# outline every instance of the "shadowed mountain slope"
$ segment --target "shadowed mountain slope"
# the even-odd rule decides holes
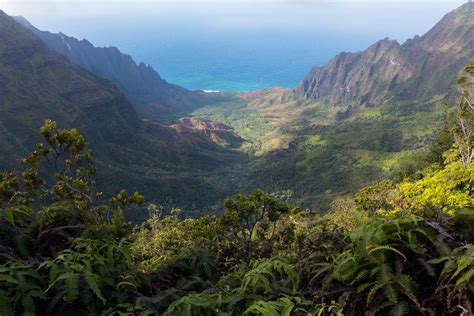
[[[119,51],[116,47],[94,47],[88,40],[79,40],[61,33],[55,34],[39,30],[33,26],[24,17],[14,17],[15,20],[34,32],[49,48],[67,57],[68,60],[77,65],[115,83],[135,106],[140,115],[159,120],[165,119],[169,116],[173,117],[177,114],[185,113],[207,102],[207,96],[202,93],[192,91],[166,82],[152,67],[142,63],[136,64],[132,57]]]
[[[87,137],[97,154],[97,163],[104,167],[100,185],[108,191],[122,187],[138,189],[147,196],[156,198],[157,202],[169,206],[177,206],[189,209],[201,208],[226,195],[228,187],[212,179],[220,169],[241,160],[243,155],[219,145],[209,139],[209,135],[198,130],[188,130],[184,133],[171,127],[139,119],[133,106],[126,97],[113,83],[69,62],[64,56],[51,50],[32,32],[26,29],[4,13],[0,11],[0,147],[0,169],[11,167],[18,157],[32,150],[32,146],[41,140],[38,135],[38,129],[45,119],[56,120],[60,127],[68,128],[75,127]]]
[[[26,148],[37,141],[30,136],[37,134],[37,130],[44,119],[49,118],[59,121],[66,126],[75,126],[84,131],[88,138],[95,142],[120,143],[135,142],[135,135],[140,123],[133,106],[119,90],[113,84],[71,64],[62,56],[52,52],[32,33],[27,31],[4,13],[0,11],[0,120],[1,128],[14,138],[19,148]]]

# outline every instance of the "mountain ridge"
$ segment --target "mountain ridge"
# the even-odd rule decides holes
[[[71,111],[77,111],[73,121],[63,118],[71,124],[77,123],[82,128],[81,122],[90,120],[95,127],[86,135],[92,139],[99,138],[113,142],[119,142],[134,139],[133,134],[139,124],[139,120],[133,107],[114,85],[107,81],[77,67],[70,65],[66,58],[59,54],[51,52],[33,33],[26,31],[1,10],[0,14],[1,22],[0,27],[2,31],[0,35],[1,42],[0,57],[2,65],[2,90],[0,102],[4,107],[3,125],[8,124],[10,132],[17,129],[22,125],[20,113],[27,117],[28,112],[36,103],[35,111],[40,110],[51,113],[51,118],[62,115],[64,105],[60,105],[59,100],[67,105]],[[21,88],[22,95],[18,99],[10,98],[10,92],[14,93],[19,88],[16,84],[17,80],[23,86],[31,85],[42,89],[38,90]],[[53,88],[49,85],[51,81],[60,82],[61,95],[56,95]],[[115,136],[116,131],[112,129],[112,121],[121,122],[120,132]],[[42,122],[35,122],[34,126],[39,126]],[[47,77],[48,81],[39,80]],[[28,131],[31,127],[25,126]],[[47,105],[47,100],[51,100]]]
[[[208,101],[206,94],[188,90],[169,83],[165,80],[150,66],[142,62],[137,64],[131,56],[122,52],[114,46],[106,47],[96,47],[86,39],[81,40],[68,36],[61,32],[57,34],[36,29],[25,17],[12,17],[25,27],[32,31],[51,49],[65,56],[71,62],[113,82],[120,88],[134,105],[138,113],[143,117],[152,118],[159,121],[165,120],[169,116],[173,117],[177,114],[188,112]]]
[[[101,166],[100,189],[108,192],[123,188],[137,188],[147,196],[155,198],[157,203],[171,207],[180,207],[190,210],[201,209],[226,196],[230,185],[219,183],[214,178],[222,169],[245,159],[244,155],[216,143],[204,132],[191,129],[182,134],[172,127],[139,118],[133,105],[114,83],[68,61],[66,57],[50,49],[31,31],[25,28],[4,13],[0,11],[0,148],[0,170],[7,169],[15,164],[15,159],[29,152],[41,139],[37,131],[46,118],[56,121],[61,128],[75,128],[87,138],[96,154],[96,163]]]
[[[455,86],[456,79],[466,65],[474,59],[474,6],[467,4],[449,13],[442,19],[425,35],[415,37],[402,44],[387,38],[376,42],[363,51],[354,53],[344,52],[336,56],[325,66],[315,67],[301,84],[292,90],[275,87],[250,93],[238,94],[241,103],[237,108],[224,104],[219,107],[211,106],[200,109],[195,114],[222,122],[232,127],[250,143],[241,149],[257,156],[244,183],[246,188],[260,187],[269,192],[289,192],[292,201],[303,207],[328,209],[332,199],[339,195],[352,194],[362,187],[388,177],[401,177],[413,161],[417,161],[443,127],[452,108],[446,107],[445,102],[452,106],[458,92]]]
[[[393,98],[410,99],[428,98],[438,93],[447,93],[455,78],[464,65],[474,58],[474,51],[461,49],[474,46],[474,25],[472,16],[474,11],[473,3],[468,3],[445,15],[431,30],[422,36],[416,36],[401,44],[388,38],[379,41],[362,51],[354,53],[341,52],[322,67],[315,66],[301,83],[291,91],[291,97],[295,99],[302,98],[308,100],[323,100],[332,105],[355,102],[361,104],[371,104]],[[436,76],[440,72],[444,76]]]

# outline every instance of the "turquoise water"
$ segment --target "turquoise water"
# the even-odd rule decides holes
[[[369,44],[370,40],[354,40],[355,37],[347,34],[335,34],[331,36],[324,34],[296,34],[289,32],[281,32],[268,34],[263,31],[254,32],[250,34],[244,32],[225,34],[202,32],[179,34],[174,33],[173,36],[159,36],[151,42],[159,43],[158,37],[167,45],[147,45],[144,51],[138,40],[136,46],[130,45],[125,49],[133,55],[135,59],[146,61],[157,69],[162,77],[173,83],[192,89],[236,91],[251,91],[273,86],[293,87],[306,76],[313,65],[320,65],[325,63],[334,55],[345,49],[363,47]]]
[[[402,42],[413,35],[425,33],[445,14],[465,1],[453,0],[442,2],[382,2],[377,6],[375,1],[332,3],[320,0],[266,1],[259,2],[222,0],[214,1],[182,0],[174,3],[146,1],[94,2],[73,6],[56,6],[42,10],[36,7],[30,12],[10,12],[16,14],[22,14],[40,29],[56,32],[60,31],[80,39],[86,38],[97,46],[116,46],[123,52],[130,54],[137,61],[152,65],[167,81],[192,89],[235,91],[250,91],[273,86],[293,87],[307,75],[313,65],[324,65],[333,56],[342,51],[358,51],[387,36]]]

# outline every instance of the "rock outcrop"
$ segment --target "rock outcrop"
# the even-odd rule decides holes
[[[233,128],[222,123],[199,117],[186,117],[178,120],[176,124],[170,126],[180,134],[201,134],[211,141],[219,145],[229,147],[235,148],[241,145],[244,141],[241,137],[234,132]]]

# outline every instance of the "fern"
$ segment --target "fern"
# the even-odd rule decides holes
[[[74,302],[78,299],[79,295],[79,275],[74,273],[68,273],[63,275],[55,281],[64,281],[65,287],[65,293],[64,298],[65,302],[70,304]]]
[[[241,286],[241,291],[244,292],[249,289],[254,293],[261,291],[264,293],[269,293],[286,289],[294,293],[297,288],[299,280],[299,276],[295,268],[283,258],[276,257],[271,259],[253,261],[252,265],[252,269],[245,274]]]
[[[285,297],[279,299],[276,301],[259,301],[255,302],[248,307],[245,311],[243,315],[262,315],[267,316],[265,315],[272,316],[290,316],[295,307],[295,303],[289,298]]]
[[[470,281],[474,276],[474,267],[471,268],[463,273],[457,280],[455,286],[458,287],[462,284],[465,283],[469,283]]]
[[[391,314],[391,315],[396,316],[401,316],[405,315],[409,313],[409,309],[407,304],[405,303],[407,302],[401,302],[392,307]]]
[[[400,255],[406,261],[407,259],[405,255],[396,249],[392,247],[384,245],[385,246],[378,246],[373,248],[368,251],[368,255],[371,255],[373,252],[378,251],[387,250],[392,251]]]
[[[468,244],[454,249],[450,255],[436,259],[430,260],[430,263],[436,264],[445,263],[441,276],[443,277],[449,275],[449,282],[456,281],[454,286],[458,287],[465,283],[469,283],[474,276],[474,244]]]
[[[54,296],[54,304],[50,304],[49,309],[53,310],[59,301],[59,296],[68,304],[74,304],[78,302],[81,297],[87,300],[92,297],[97,298],[104,306],[107,302],[102,292],[102,288],[109,286],[113,286],[117,289],[119,288],[118,284],[121,277],[115,266],[116,260],[115,256],[121,253],[114,248],[102,247],[98,244],[97,253],[91,254],[87,253],[75,252],[69,249],[58,254],[54,260],[46,261],[39,266],[38,271],[49,270],[49,285],[46,292]],[[133,284],[133,277],[131,273],[128,278],[128,283]],[[78,248],[82,250],[87,250],[83,243]],[[123,282],[120,287],[125,285]],[[113,256],[112,260],[109,256]]]
[[[98,282],[99,282],[100,276],[97,275],[92,273],[87,272],[85,273],[84,274],[84,278],[86,282],[89,287],[94,293],[102,302],[104,304],[106,303],[106,299],[102,296],[101,290],[100,290]]]
[[[220,304],[221,299],[219,295],[213,295],[201,293],[195,294],[190,294],[172,303],[167,309],[164,314],[164,316],[171,315],[181,315],[185,316],[202,315],[213,315],[218,312],[218,307]]]
[[[37,273],[32,265],[19,261],[11,260],[4,265],[0,265],[0,282],[2,285],[0,291],[0,301],[4,301],[5,306],[0,307],[0,311],[6,315],[15,313],[8,313],[5,311],[17,311],[19,314],[20,310],[24,314],[35,314],[36,306],[38,303],[46,300],[46,296],[44,288],[44,279]]]
[[[344,282],[351,280],[357,275],[359,266],[358,259],[351,251],[345,251],[337,258],[335,264],[334,275],[336,279]],[[368,273],[366,271],[362,273]]]
[[[464,254],[456,258],[456,269],[452,275],[450,279],[451,280],[458,278],[458,280],[455,285],[458,286],[462,283],[470,280],[473,275],[474,265],[474,245],[470,244],[461,248],[458,252],[464,252]]]

